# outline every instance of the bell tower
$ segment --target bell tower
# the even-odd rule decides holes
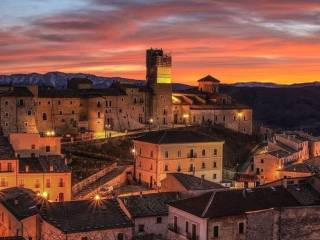
[[[153,124],[160,126],[168,125],[172,123],[172,74],[171,76],[172,59],[170,54],[166,53],[161,49],[151,49],[146,50],[146,74],[147,86],[149,94],[148,108],[147,113],[147,120]]]

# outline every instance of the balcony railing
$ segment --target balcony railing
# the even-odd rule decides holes
[[[180,233],[180,230],[178,226],[173,224],[169,224],[168,227],[169,230],[175,233]]]

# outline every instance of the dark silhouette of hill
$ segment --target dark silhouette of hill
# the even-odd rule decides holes
[[[253,115],[255,120],[266,125],[279,128],[292,129],[302,129],[320,131],[320,87],[311,86],[307,87],[299,87],[291,88],[285,87],[275,88],[253,87],[237,87],[229,85],[225,85],[221,87],[222,92],[229,94],[236,99],[238,102],[246,104],[253,108]]]

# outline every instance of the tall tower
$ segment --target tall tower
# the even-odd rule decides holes
[[[146,75],[147,85],[149,93],[149,98],[147,112],[147,120],[153,122],[153,124],[161,126],[168,125],[172,123],[172,86],[171,82],[172,78],[171,73],[172,60],[170,54],[164,53],[162,49],[148,49],[146,52]]]

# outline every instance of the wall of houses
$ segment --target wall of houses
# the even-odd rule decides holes
[[[19,168],[18,161],[17,159],[9,159],[7,160],[3,159],[5,160],[0,160],[0,190],[11,187],[15,187],[17,184],[17,176]]]
[[[5,206],[1,203],[0,204],[0,235],[1,237],[16,236],[17,234],[22,235],[22,226],[20,222],[12,213],[7,210]]]
[[[279,171],[277,170],[280,170],[282,166],[281,163],[281,159],[274,156],[268,153],[263,153],[254,156],[254,171],[253,173],[257,175],[257,177],[259,180],[260,184],[270,182],[279,179]]]

